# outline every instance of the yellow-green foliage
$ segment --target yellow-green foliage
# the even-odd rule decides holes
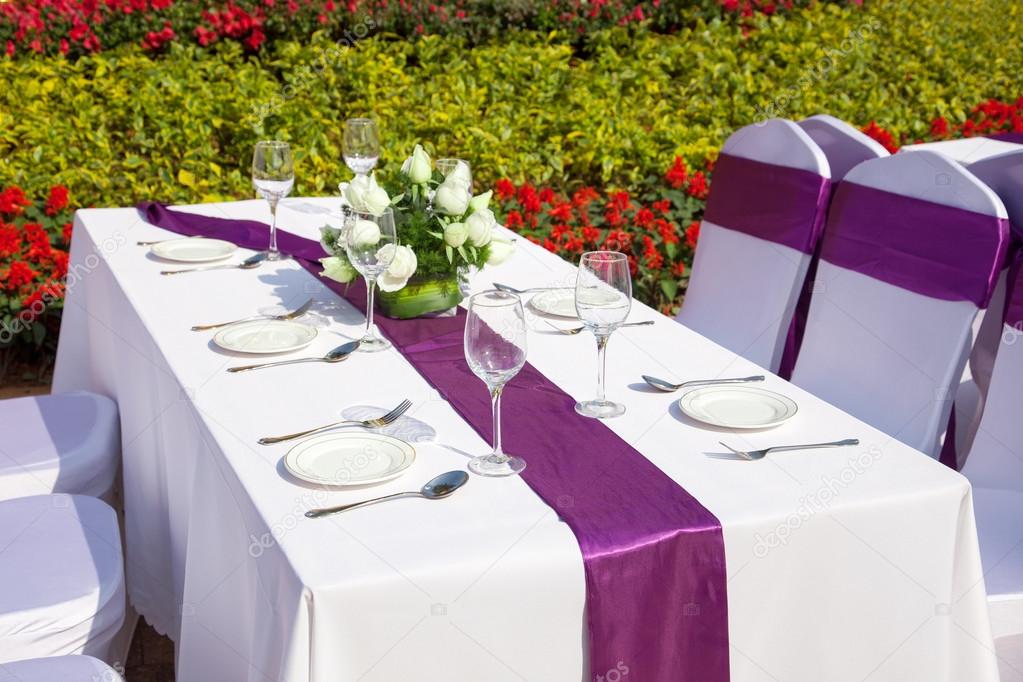
[[[732,24],[715,22],[673,35],[613,30],[593,36],[584,55],[546,36],[525,34],[468,49],[456,39],[432,37],[409,43],[383,34],[361,41],[356,48],[338,48],[321,36],[306,43],[282,43],[256,60],[230,45],[211,51],[176,45],[168,55],[150,58],[131,46],[70,62],[59,59],[0,60],[0,186],[17,183],[36,194],[53,184],[66,183],[78,205],[124,205],[144,199],[191,202],[250,195],[247,166],[253,141],[269,135],[293,141],[298,148],[298,193],[327,194],[347,175],[340,158],[341,125],[346,116],[372,113],[379,121],[385,149],[383,170],[393,169],[420,139],[436,153],[471,159],[476,177],[487,182],[501,176],[572,186],[584,183],[634,186],[663,171],[676,153],[697,164],[714,154],[732,130],[770,114],[796,118],[824,111],[860,125],[872,120],[912,139],[926,133],[931,118],[942,114],[959,121],[973,104],[987,98],[1015,98],[1023,94],[1023,52],[1005,38],[1023,35],[1023,5],[1016,0],[924,2],[869,0],[863,8],[829,4],[761,20],[748,38]]]

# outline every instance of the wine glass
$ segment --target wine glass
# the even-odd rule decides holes
[[[487,386],[491,394],[493,421],[493,450],[491,454],[473,458],[468,465],[470,471],[483,476],[505,476],[517,474],[527,466],[522,458],[505,454],[502,449],[500,422],[500,399],[505,384],[520,371],[526,361],[526,323],[521,301],[517,295],[499,291],[484,291],[470,297],[464,335],[464,350],[466,359],[471,369]]]
[[[575,300],[577,313],[581,321],[596,337],[598,353],[598,395],[596,399],[578,402],[575,406],[577,412],[587,417],[604,418],[619,416],[625,412],[625,405],[605,400],[605,359],[606,347],[610,334],[625,321],[631,309],[631,278],[628,260],[625,254],[613,251],[596,251],[583,253],[577,275]]]
[[[351,171],[358,175],[368,174],[377,164],[380,154],[380,146],[376,124],[371,118],[354,118],[346,120],[343,138],[343,157],[346,164]]]
[[[294,164],[290,145],[285,141],[259,141],[255,147],[252,164],[252,176],[253,184],[259,195],[266,199],[270,207],[271,215],[269,247],[265,253],[267,260],[277,260],[286,257],[277,250],[276,225],[277,209],[279,202],[291,192],[294,184]]]
[[[471,192],[472,184],[471,167],[468,161],[456,158],[441,158],[436,161],[435,167],[441,173],[444,178],[447,178],[449,174],[457,168],[459,164],[464,164],[464,168],[465,180],[468,188]]]
[[[375,352],[390,348],[391,344],[380,336],[373,322],[375,290],[377,279],[389,266],[393,260],[397,246],[397,237],[392,207],[387,207],[381,215],[352,211],[348,221],[348,226],[342,237],[349,260],[353,267],[364,276],[367,289],[366,330],[359,347],[360,352]]]

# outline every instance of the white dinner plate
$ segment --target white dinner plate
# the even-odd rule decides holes
[[[235,323],[224,328],[212,337],[215,344],[226,350],[254,354],[266,354],[281,353],[300,349],[310,344],[317,337],[317,328],[291,321],[271,320],[251,320],[251,321]]]
[[[578,319],[575,303],[575,289],[556,289],[536,294],[530,301],[530,305],[540,313],[560,317]]]
[[[221,260],[230,256],[236,251],[237,246],[224,240],[201,238],[182,238],[169,240],[152,245],[151,250],[153,254],[162,259],[176,262],[199,263]]]
[[[743,386],[707,386],[688,391],[678,401],[680,409],[687,415],[701,422],[714,426],[732,429],[758,429],[776,426],[796,415],[798,408],[795,402],[786,396],[759,388]]]
[[[410,444],[390,436],[379,434],[355,433],[337,433],[318,436],[295,445],[285,456],[284,463],[287,470],[296,477],[315,484],[338,486],[353,486],[384,482],[400,475],[411,466],[415,459],[415,450]]]

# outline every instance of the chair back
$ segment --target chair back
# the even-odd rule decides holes
[[[738,129],[726,142],[717,161],[686,297],[678,321],[734,352],[770,370],[778,368],[792,316],[824,218],[829,190],[830,172],[826,156],[799,126],[781,118]]]
[[[833,116],[821,114],[802,120],[798,124],[822,150],[827,158],[830,167],[832,182],[837,183],[854,167],[863,161],[889,156],[889,152],[879,143],[847,123]]]
[[[1004,206],[991,190],[959,164],[936,152],[919,151],[862,162],[849,172],[834,194],[821,248],[821,261],[802,348],[792,376],[793,382],[902,441],[935,457],[939,451],[939,438],[948,422],[955,387],[962,373],[972,337],[971,325],[979,309],[987,307],[1009,238]]]

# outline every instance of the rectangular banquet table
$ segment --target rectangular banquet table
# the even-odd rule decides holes
[[[588,670],[583,562],[574,534],[522,480],[472,478],[464,489],[445,501],[403,500],[323,519],[303,518],[305,509],[412,489],[489,447],[397,351],[357,355],[338,365],[308,364],[230,375],[224,369],[251,360],[221,351],[190,325],[243,318],[268,305],[296,306],[311,296],[331,307],[330,321],[310,347],[288,357],[319,355],[361,331],[362,316],[294,262],[168,277],[158,274],[167,267],[134,242],[175,236],[142,221],[134,208],[81,210],[77,213],[54,390],[90,389],[111,396],[120,404],[124,467],[128,589],[132,602],[151,624],[177,642],[177,678],[188,682],[249,680],[326,681],[628,680],[629,660],[610,670]],[[605,423],[720,519],[726,548],[730,678],[736,682],[857,680],[997,681],[969,484],[950,469],[771,374],[763,385],[792,397],[800,405],[796,417],[771,431],[736,433],[700,426],[681,415],[671,396],[640,389],[640,374],[687,379],[751,375],[763,370],[636,301],[630,320],[656,320],[655,326],[618,330],[609,344],[608,395],[627,404],[627,414]],[[415,444],[417,459],[406,475],[369,489],[326,491],[290,479],[280,461],[291,445],[257,446],[258,437],[301,430],[368,408],[389,409],[405,397],[415,402],[398,435]],[[547,323],[530,314],[529,362],[575,398],[593,397],[596,351],[592,336],[551,334]],[[494,280],[517,287],[574,283],[574,266],[520,238],[512,260],[474,276],[473,289],[486,289]],[[339,205],[335,199],[289,199],[280,209],[280,227],[311,238]],[[755,462],[722,459],[719,439],[746,449],[853,437],[861,440],[859,448],[786,452]],[[181,208],[213,216],[267,220],[266,203],[250,201]],[[700,604],[678,604],[682,617],[700,619]],[[563,457],[587,457],[566,441]],[[464,391],[485,391],[475,380]]]

